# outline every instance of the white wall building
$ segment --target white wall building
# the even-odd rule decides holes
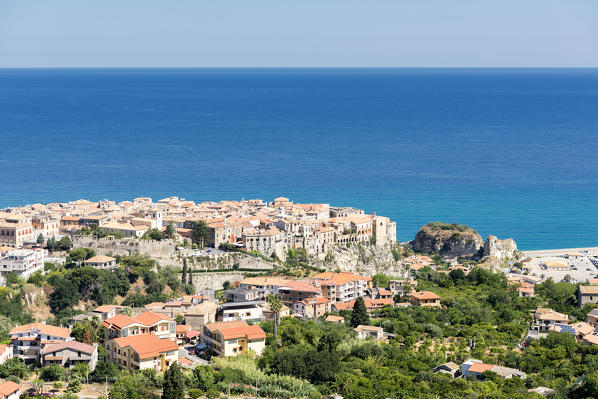
[[[44,250],[40,249],[31,250],[27,249],[19,249],[6,252],[4,257],[0,258],[0,273],[5,274],[12,272],[16,273],[21,277],[26,278],[38,271],[43,271],[44,265]]]

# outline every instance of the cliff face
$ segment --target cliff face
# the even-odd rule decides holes
[[[494,257],[500,259],[515,260],[519,258],[520,254],[521,253],[517,250],[517,246],[515,242],[512,238],[501,240],[494,236],[490,234],[484,244],[483,255],[485,257]]]
[[[424,226],[419,230],[411,244],[415,252],[437,253],[443,256],[456,257],[475,257],[479,256],[484,244],[482,237],[474,230],[466,226],[454,224],[446,224],[437,222],[433,222]]]
[[[342,245],[333,246],[328,253],[311,259],[312,264],[321,268],[332,271],[336,270],[353,272],[372,276],[377,273],[382,273],[393,276],[402,277],[407,276],[407,269],[402,259],[396,261],[392,251],[397,247],[389,243],[374,246],[366,243],[354,244],[349,247]]]

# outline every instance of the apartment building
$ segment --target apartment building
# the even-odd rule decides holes
[[[288,280],[276,277],[252,277],[243,279],[239,283],[239,288],[247,290],[257,290],[261,292],[261,299],[265,299],[269,294],[277,295],[280,287],[284,286],[290,282],[290,280]]]
[[[55,344],[73,340],[70,334],[70,329],[48,325],[43,323],[32,323],[30,324],[14,327],[10,332],[11,345],[13,349],[13,357],[18,358],[27,363],[40,363],[42,351],[47,345]]]
[[[106,352],[107,360],[116,364],[123,369],[132,371],[136,370],[151,369],[162,372],[166,371],[171,364],[178,360],[178,351],[179,347],[176,342],[170,339],[161,339],[153,333],[143,333],[130,336],[119,337],[112,340],[110,346],[106,346]]]
[[[15,248],[21,248],[25,242],[33,242],[38,238],[34,234],[34,228],[30,222],[18,222],[14,223],[5,221],[0,221],[0,246],[5,246]]]
[[[60,343],[47,345],[42,349],[40,362],[43,366],[47,366],[51,364],[57,364],[64,368],[71,368],[80,363],[88,364],[90,372],[94,371],[98,361],[98,344],[89,345],[84,343],[73,341],[66,341]]]
[[[15,249],[6,252],[3,257],[0,258],[0,273],[5,274],[13,272],[24,278],[26,278],[38,271],[43,271],[45,254],[43,249]]]
[[[279,287],[277,295],[286,306],[293,306],[293,304],[313,298],[322,296],[322,289],[313,282],[301,280],[294,281],[290,281],[283,286]]]
[[[371,288],[371,277],[363,276],[350,272],[342,272],[338,273],[330,272],[324,272],[315,276],[314,279],[321,289],[322,295],[327,298],[333,303],[338,302],[348,302],[354,300],[358,297],[365,296],[367,289]]]
[[[249,325],[243,321],[231,321],[229,322],[220,322],[207,324],[203,325],[201,339],[204,344],[219,356],[234,356],[251,351],[255,352],[258,356],[261,355],[265,347],[266,333],[257,325]]]

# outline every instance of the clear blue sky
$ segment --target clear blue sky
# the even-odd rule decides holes
[[[466,66],[478,67],[501,66],[543,67],[550,66],[598,67],[598,0],[369,0],[34,0],[0,0],[0,67],[115,66],[247,67],[282,66],[338,66],[342,67],[359,66],[388,67],[415,66],[439,67]]]

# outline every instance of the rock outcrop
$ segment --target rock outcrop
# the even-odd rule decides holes
[[[424,226],[420,229],[411,243],[412,247],[416,252],[437,253],[443,256],[454,257],[480,257],[483,248],[484,242],[481,236],[474,230],[466,226],[454,224],[449,224],[437,222],[433,222]]]
[[[521,253],[517,250],[517,246],[515,242],[512,238],[501,240],[493,235],[489,235],[484,244],[483,257],[491,257],[499,259],[510,260],[515,260],[519,258]]]

